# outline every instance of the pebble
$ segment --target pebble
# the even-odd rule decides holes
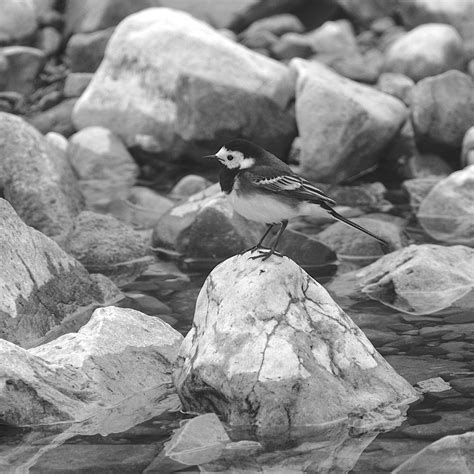
[[[88,73],[80,72],[78,73],[69,73],[66,78],[63,92],[65,97],[78,97],[82,94],[89,84],[93,76],[93,73]]]
[[[474,398],[474,377],[466,377],[462,378],[455,379],[450,382],[453,388],[460,393],[469,397]]]

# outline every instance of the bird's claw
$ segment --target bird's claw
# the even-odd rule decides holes
[[[261,252],[259,255],[254,256],[250,256],[249,259],[255,260],[261,258],[263,262],[264,261],[265,261],[273,255],[275,255],[279,257],[283,257],[283,255],[277,251],[273,249],[264,249],[262,248],[258,250]]]
[[[252,253],[255,251],[262,251],[271,250],[267,247],[265,247],[261,245],[256,245],[243,251],[238,255],[243,255],[248,252]]]

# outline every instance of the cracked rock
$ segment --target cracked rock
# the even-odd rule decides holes
[[[261,436],[278,436],[280,440],[288,440],[296,429],[353,417],[364,420],[369,411],[372,418],[385,419],[386,409],[391,405],[390,410],[418,398],[416,392],[407,381],[398,375],[375,349],[364,334],[331,298],[325,289],[288,258],[273,257],[267,261],[251,260],[245,254],[227,260],[213,270],[203,286],[197,301],[193,326],[183,342],[174,374],[174,380],[185,409],[204,412],[215,412],[231,424],[251,426]]]
[[[163,392],[162,386],[171,382],[171,365],[175,359],[183,337],[170,326],[156,317],[150,317],[134,310],[110,306],[97,309],[88,323],[76,333],[66,334],[52,342],[32,349],[26,350],[0,339],[0,405],[1,409],[0,418],[2,422],[14,425],[49,423],[65,420],[81,421],[105,408],[114,406],[135,394],[156,389],[159,393]]]

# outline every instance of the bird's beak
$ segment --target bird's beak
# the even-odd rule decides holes
[[[217,155],[213,154],[215,155],[208,155],[202,157],[205,159],[217,159]]]

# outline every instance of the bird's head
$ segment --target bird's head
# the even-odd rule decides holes
[[[207,156],[207,158],[217,159],[220,165],[231,170],[239,170],[252,167],[261,156],[264,150],[257,145],[242,139],[235,139],[222,146],[216,154]]]

